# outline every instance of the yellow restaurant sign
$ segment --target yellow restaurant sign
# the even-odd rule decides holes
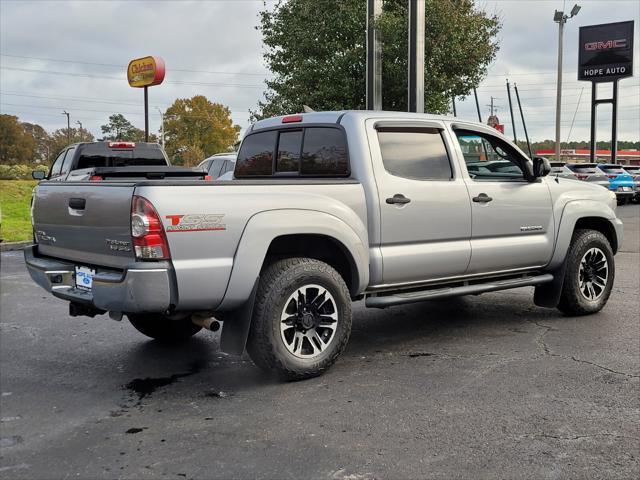
[[[148,56],[142,58],[134,59],[129,63],[127,71],[127,78],[130,86],[138,88],[151,86],[160,84],[164,80],[165,72],[165,66],[163,58],[152,56]]]

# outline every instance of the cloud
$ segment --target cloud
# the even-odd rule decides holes
[[[124,67],[130,59],[151,54],[163,57],[167,65],[166,83],[149,89],[152,131],[158,131],[160,118],[155,106],[164,109],[176,98],[202,94],[231,108],[234,120],[244,128],[248,126],[248,110],[255,107],[262,94],[266,76],[260,32],[255,29],[263,3],[257,0],[177,1],[63,1],[5,0],[0,3],[0,51],[7,55],[78,61],[90,63],[57,62],[8,56],[0,56],[0,89],[3,113],[18,114],[23,120],[40,123],[49,130],[66,127],[62,109],[71,112],[72,122],[79,120],[97,136],[110,113],[123,112],[138,128],[143,126],[142,91],[127,86]],[[562,7],[563,1],[487,1],[485,8],[500,15],[504,25],[500,35],[501,50],[478,91],[485,121],[491,96],[497,97],[498,113],[510,133],[507,95],[504,83],[507,78],[518,84],[530,134],[533,139],[554,138],[557,25],[552,20],[554,9]],[[638,4],[633,1],[584,2],[579,14],[567,23],[565,35],[564,83],[562,124],[565,138],[578,106],[571,139],[578,140],[589,138],[590,83],[576,81],[578,26],[638,18]],[[639,140],[640,97],[639,93],[640,48],[636,34],[636,77],[620,82],[619,130],[621,139]],[[474,99],[458,100],[458,116],[476,119]],[[609,140],[611,124],[603,107],[600,117],[599,139]]]

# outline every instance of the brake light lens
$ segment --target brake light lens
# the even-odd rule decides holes
[[[291,116],[287,116],[283,117],[282,121],[283,125],[285,123],[293,123],[302,122],[303,118],[302,115],[289,115]]]
[[[109,148],[120,149],[128,149],[135,148],[135,142],[109,142],[108,145]]]
[[[103,179],[103,177],[98,175],[92,175],[91,177],[90,175],[89,181],[95,182],[96,181],[102,181]]]
[[[613,179],[617,178],[617,174],[607,174],[607,177],[611,179]]]
[[[163,260],[170,259],[170,252],[165,232],[160,218],[157,212],[153,206],[146,198],[139,196],[134,196],[132,201],[131,218],[131,226],[132,242],[134,246],[136,258],[140,260]]]
[[[588,177],[588,175],[584,174],[576,174],[576,177],[580,180],[586,180]]]

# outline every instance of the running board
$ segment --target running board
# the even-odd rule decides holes
[[[554,277],[550,274],[539,274],[541,275],[519,277],[515,278],[490,280],[485,283],[481,283],[461,285],[439,288],[386,295],[374,294],[374,296],[367,296],[365,300],[366,307],[375,308],[383,308],[396,305],[412,303],[435,299],[496,291],[527,286],[531,286],[551,282]]]

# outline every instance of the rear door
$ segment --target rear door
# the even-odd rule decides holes
[[[134,188],[132,184],[78,184],[62,182],[43,182],[35,188],[33,213],[35,234],[37,239],[39,254],[72,260],[82,264],[118,267],[123,267],[134,260],[130,229],[131,202]]]
[[[471,209],[467,188],[447,149],[446,133],[440,122],[402,122],[369,120],[368,132],[378,196],[381,221],[380,248],[383,266],[383,283],[388,284],[407,283],[462,275],[466,270],[470,259]]]
[[[458,139],[459,153],[467,166],[468,174],[466,181],[472,202],[471,261],[468,270],[468,274],[483,274],[523,268],[531,268],[546,265],[550,260],[554,243],[554,229],[551,196],[545,180],[528,181],[527,159],[507,142],[496,136],[483,130],[465,129],[453,129]]]

